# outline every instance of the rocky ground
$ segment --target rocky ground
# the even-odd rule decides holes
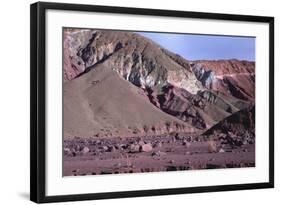
[[[241,137],[230,132],[227,134],[214,134],[210,136],[199,135],[175,134],[168,136],[154,136],[138,137],[122,138],[118,137],[112,138],[101,138],[81,139],[83,138],[68,139],[64,141],[64,176],[94,175],[103,174],[135,173],[144,172],[172,171],[202,169],[229,168],[242,167],[255,167],[255,145],[254,136],[247,134]]]
[[[64,84],[63,88],[64,128],[64,175],[86,175],[184,170],[239,167],[250,167],[255,165],[255,62],[243,61],[234,59],[190,61],[177,54],[173,53],[139,33],[118,31],[64,28]]]

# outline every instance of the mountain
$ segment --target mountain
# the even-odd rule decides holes
[[[147,94],[151,102],[160,109],[169,114],[174,116],[183,121],[191,124],[195,127],[199,129],[205,129],[210,127],[226,117],[239,110],[249,106],[249,103],[230,96],[227,96],[222,93],[217,92],[208,90],[204,90],[198,91],[196,95],[192,94],[185,90],[181,88],[176,87],[172,85],[167,84],[166,86],[163,86],[161,92],[150,89]]]
[[[234,133],[239,136],[241,136],[245,135],[245,132],[250,132],[254,134],[255,132],[255,106],[250,106],[237,112],[224,119],[220,122],[215,125],[203,134],[208,135],[216,133],[222,133],[226,134],[230,132]]]
[[[84,62],[82,58],[78,55],[78,51],[85,47],[88,43],[92,36],[92,32],[91,30],[83,29],[84,30],[78,29],[64,29],[64,45],[63,43],[64,49],[64,81],[72,80],[84,71],[86,67]]]
[[[97,65],[96,67],[78,78],[72,80],[64,83],[64,137],[75,136],[85,137],[100,136],[129,136],[151,134],[161,134],[175,131],[178,132],[194,132],[196,129],[172,116],[165,113],[158,109],[149,102],[143,90],[135,86],[119,76],[119,74],[111,68],[101,65]]]
[[[212,90],[219,91],[227,95],[233,96],[237,98],[242,100],[254,102],[255,98],[255,62],[245,61],[241,61],[234,59],[230,60],[224,60],[210,61],[206,60],[202,61],[193,61],[191,64],[193,71],[197,77],[198,80],[207,88]]]
[[[206,130],[232,114],[253,104],[254,100],[254,78],[255,64],[251,62],[234,60],[208,61],[189,61],[171,52],[152,41],[138,34],[130,32],[82,29],[64,29],[64,116],[65,136],[126,135],[160,134],[170,132],[197,132]]]
[[[78,71],[76,77],[83,72],[87,72],[95,67],[95,65],[102,63],[106,66],[111,67],[115,70],[125,79],[137,86],[145,88],[146,87],[162,86],[168,83],[184,89],[194,94],[203,88],[202,84],[197,79],[191,68],[189,63],[184,59],[171,53],[152,41],[138,34],[130,32],[98,30],[81,30],[80,34],[74,31],[70,32],[68,29],[64,34],[68,36],[67,39],[72,39],[72,43],[65,44],[64,51],[69,50],[68,46],[72,46],[70,50],[76,50],[69,55],[69,51],[64,53],[65,62],[69,62],[65,59],[78,60],[78,62],[68,64],[64,64],[65,81],[75,77],[67,78],[66,76],[69,76]]]

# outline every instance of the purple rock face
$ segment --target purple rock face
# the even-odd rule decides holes
[[[80,56],[78,55],[78,51],[84,47],[86,46],[86,44],[91,36],[93,32],[90,30],[70,29],[64,29],[64,81],[68,81],[73,79],[84,71],[86,67],[84,62]]]

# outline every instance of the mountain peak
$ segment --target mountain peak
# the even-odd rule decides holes
[[[152,41],[136,33],[119,31],[95,30],[83,30],[80,34],[84,37],[80,40],[81,36],[75,31],[72,33],[68,31],[65,35],[70,36],[65,39],[72,39],[72,43],[65,43],[65,54],[64,59],[71,59],[65,62],[65,67],[64,65],[65,80],[71,80],[84,72],[88,72],[90,69],[94,69],[96,64],[103,64],[117,71],[121,76],[135,85],[141,87],[146,87],[161,86],[167,83],[177,86],[195,94],[198,90],[204,89],[200,81],[199,82],[191,70],[189,62],[177,55],[172,53],[156,44]],[[73,52],[69,56],[69,45],[77,49],[75,57]],[[72,58],[76,63],[78,58],[79,64],[71,62]]]

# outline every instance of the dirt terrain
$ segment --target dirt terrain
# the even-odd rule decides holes
[[[226,135],[222,134],[215,136],[211,140],[205,136],[193,136],[182,134],[177,134],[173,136],[150,136],[144,137],[118,138],[120,137],[113,138],[69,139],[64,141],[64,176],[94,175],[101,174],[135,173],[144,172],[175,171],[181,170],[204,169],[224,168],[247,167],[255,167],[255,144],[253,139],[233,139]]]
[[[63,123],[64,153],[63,158],[64,176],[132,173],[166,171],[244,167],[255,167],[255,62],[234,59],[222,60],[209,60],[191,61],[173,53],[152,40],[134,32],[85,29],[70,29],[64,29],[64,52],[63,117]]]

